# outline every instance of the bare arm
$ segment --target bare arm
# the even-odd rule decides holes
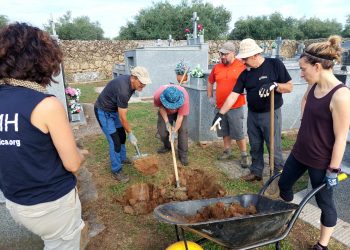
[[[118,108],[118,112],[119,118],[121,122],[123,127],[127,133],[130,133],[131,131],[131,127],[127,119],[127,113],[128,109],[126,108],[127,109],[122,108]]]
[[[219,113],[224,114],[228,112],[236,101],[238,99],[239,95],[238,93],[232,92],[231,92],[229,96],[226,98],[225,102],[219,112]]]
[[[280,84],[282,83],[277,83],[278,87],[277,87],[276,91],[280,93],[288,93],[292,92],[293,88],[293,85],[291,80],[286,83]]]
[[[341,88],[333,95],[332,100],[330,106],[332,114],[333,122],[333,129],[335,137],[335,143],[334,143],[330,165],[333,168],[338,168],[340,165],[342,160],[346,145],[347,138],[349,130],[350,118],[350,91],[346,88]]]
[[[160,106],[159,109],[160,114],[162,117],[165,123],[169,122],[168,116],[164,107],[162,106]]]
[[[174,131],[177,132],[180,128],[181,127],[184,116],[183,115],[179,115],[178,113],[175,125]]]
[[[207,94],[208,98],[213,97],[213,84],[212,84],[208,82],[207,87]]]
[[[70,124],[63,106],[56,97],[48,97],[38,104],[33,111],[31,116],[31,120],[32,124],[45,133],[49,133],[65,168],[71,172],[76,172],[80,167],[84,159],[77,147]]]

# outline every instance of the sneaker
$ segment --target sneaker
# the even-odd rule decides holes
[[[127,158],[123,160],[122,163],[123,164],[132,164],[132,161],[128,158]]]
[[[312,250],[328,250],[328,248],[326,247],[321,246],[319,243],[315,244],[311,249]]]
[[[171,151],[171,149],[163,146],[164,147],[159,148],[157,151],[157,153],[162,154],[166,153],[170,151]]]
[[[242,168],[248,168],[249,166],[249,158],[247,154],[246,156],[242,156],[242,158],[240,162]]]
[[[262,177],[257,176],[253,173],[250,173],[246,175],[241,177],[242,180],[249,182],[257,181],[261,181],[262,179]]]
[[[232,158],[232,155],[231,150],[225,150],[222,155],[218,157],[218,160],[226,160]]]
[[[127,183],[129,181],[129,177],[121,172],[117,173],[112,173],[113,178],[122,183]]]

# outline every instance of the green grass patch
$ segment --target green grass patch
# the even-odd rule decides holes
[[[96,100],[99,94],[99,93],[96,92],[95,88],[97,87],[101,87],[105,86],[108,82],[106,81],[103,81],[99,82],[92,83],[78,84],[69,84],[69,86],[74,88],[78,88],[81,90],[81,94],[79,102],[82,103],[94,103]]]

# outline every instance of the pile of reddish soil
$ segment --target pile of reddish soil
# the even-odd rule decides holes
[[[137,159],[133,162],[136,169],[140,171],[142,173],[146,175],[153,175],[157,173],[158,171],[158,159],[156,156],[152,155],[151,156],[143,157]]]
[[[212,220],[216,220],[235,217],[240,217],[248,215],[256,214],[257,212],[256,207],[252,204],[245,208],[238,203],[232,203],[226,207],[224,202],[217,202],[217,203],[204,207],[200,210],[195,215],[186,217],[189,223],[203,222]]]
[[[173,201],[180,201],[222,197],[227,193],[216,181],[215,177],[207,175],[204,171],[198,169],[192,170],[186,170],[179,168],[180,189],[175,187],[175,177],[173,176],[168,179],[165,183],[159,186],[156,186],[152,184],[144,183],[138,183],[131,186],[124,193],[122,200],[118,201],[123,204],[125,213],[137,215],[138,214],[146,214],[152,212],[155,207],[161,204]]]

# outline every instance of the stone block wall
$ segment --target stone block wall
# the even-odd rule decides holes
[[[110,40],[94,41],[83,41],[75,40],[73,41],[61,40],[60,45],[64,54],[64,66],[66,81],[68,83],[87,82],[111,79],[113,70],[116,63],[124,63],[124,51],[129,50],[144,46],[168,46],[168,41],[164,40],[158,42],[154,40],[136,40],[114,41]],[[294,40],[284,40],[281,49],[281,57],[288,58],[294,57],[298,42]],[[206,41],[209,45],[209,64],[219,59],[218,50],[226,40],[220,40],[214,41]],[[173,46],[186,46],[186,41],[184,40],[171,42]],[[256,41],[259,44],[263,42],[270,48],[273,40],[269,40],[265,41]],[[320,41],[325,39],[318,39],[305,41],[306,46],[312,42]],[[236,45],[237,51],[239,46],[239,41],[231,41]]]

